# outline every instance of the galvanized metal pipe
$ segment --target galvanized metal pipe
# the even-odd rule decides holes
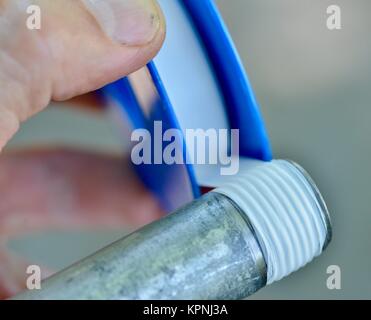
[[[201,199],[192,203],[179,211],[141,229],[42,283],[42,290],[27,291],[17,297],[24,299],[189,299],[215,299],[238,299],[249,295],[265,285],[266,281],[266,267],[262,253],[250,227],[239,211],[225,196],[217,194],[208,194]]]
[[[258,222],[254,227],[249,218],[249,212],[242,211],[241,206],[222,193],[228,193],[224,190],[220,193],[214,192],[208,194],[170,215],[135,232],[91,256],[42,282],[42,290],[25,291],[14,299],[241,299],[247,297],[266,285],[268,272],[267,261],[272,262],[270,248],[261,235]],[[326,232],[326,240],[323,246],[327,246],[331,229],[326,210],[319,210]],[[294,170],[308,181],[303,172],[289,164],[289,170]],[[294,261],[296,257],[288,256],[282,258]],[[318,191],[310,180],[310,184],[314,189],[307,192]],[[317,193],[313,193],[317,200],[322,200]],[[294,254],[290,250],[287,255]]]

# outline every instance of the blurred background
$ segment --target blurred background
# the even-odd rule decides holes
[[[371,118],[371,43],[370,39],[371,21],[371,0],[332,0],[216,0],[229,28],[247,70],[265,119],[276,158],[289,158],[301,164],[315,179],[328,205],[333,221],[333,240],[325,253],[306,267],[283,280],[258,292],[252,299],[282,299],[371,298],[371,211],[369,203],[370,195],[371,170],[367,168],[371,155],[371,127],[369,123]],[[93,114],[87,114],[74,108],[58,108],[54,105],[24,125],[11,144],[9,150],[32,144],[64,144],[118,154],[122,153],[122,142],[109,119]],[[8,245],[15,251],[57,269],[64,267],[121,236],[123,231],[113,233],[101,232],[94,233],[34,235],[13,240]],[[326,8],[333,3],[341,7],[342,13],[342,30],[329,31],[326,26]],[[342,290],[328,290],[326,284],[328,265],[338,265],[342,272]]]
[[[314,178],[325,198],[332,217],[334,237],[326,252],[311,264],[284,280],[261,291],[252,298],[288,298],[292,299],[309,298],[371,298],[371,211],[369,203],[371,192],[371,170],[367,168],[371,155],[371,43],[370,39],[371,21],[371,2],[367,0],[342,1],[310,0],[232,0],[218,0],[220,8],[242,57],[263,113],[269,133],[275,157],[292,159],[303,165]],[[342,30],[329,31],[326,26],[327,7],[333,4],[340,6],[342,14]],[[342,271],[342,289],[330,291],[326,286],[326,268],[330,265],[338,265]]]

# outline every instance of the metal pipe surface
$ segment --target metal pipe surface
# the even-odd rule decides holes
[[[241,299],[251,294],[266,285],[266,265],[259,245],[247,220],[227,197],[214,193],[210,193],[174,213],[131,234],[93,255],[42,282],[42,290],[25,291],[15,299]]]

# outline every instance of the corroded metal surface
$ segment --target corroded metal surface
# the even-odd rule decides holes
[[[15,299],[239,299],[244,298],[255,292],[266,284],[266,265],[260,248],[249,223],[229,199],[222,195],[211,193],[170,215],[137,231],[52,277],[43,282],[41,290],[26,291]]]

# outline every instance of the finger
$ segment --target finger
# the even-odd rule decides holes
[[[138,227],[159,218],[162,214],[158,204],[141,183],[134,173],[128,162],[120,157],[102,155],[98,154],[56,150],[56,151],[21,152],[13,154],[4,154],[0,159],[0,234],[8,237],[32,231],[41,231],[47,229],[67,229],[122,228],[128,228]]]
[[[41,9],[42,22],[40,30],[29,30],[26,26],[27,15],[26,8],[27,1],[0,0],[0,85],[2,89],[0,93],[0,150],[18,129],[20,123],[46,106],[51,99],[64,100],[91,91],[128,74],[138,69],[145,64],[156,54],[163,42],[165,31],[164,21],[159,7],[154,0],[40,0],[34,1]]]
[[[25,283],[26,261],[8,251],[5,246],[9,239],[36,232],[63,230],[61,231],[120,230],[127,231],[159,219],[163,214],[157,203],[136,177],[128,162],[119,157],[59,150],[30,152],[19,152],[11,154],[4,154],[0,159],[0,297],[6,298],[24,289]]]
[[[22,259],[12,254],[6,249],[4,244],[0,242],[0,300],[8,298],[18,293],[25,288],[26,282],[26,262]]]

